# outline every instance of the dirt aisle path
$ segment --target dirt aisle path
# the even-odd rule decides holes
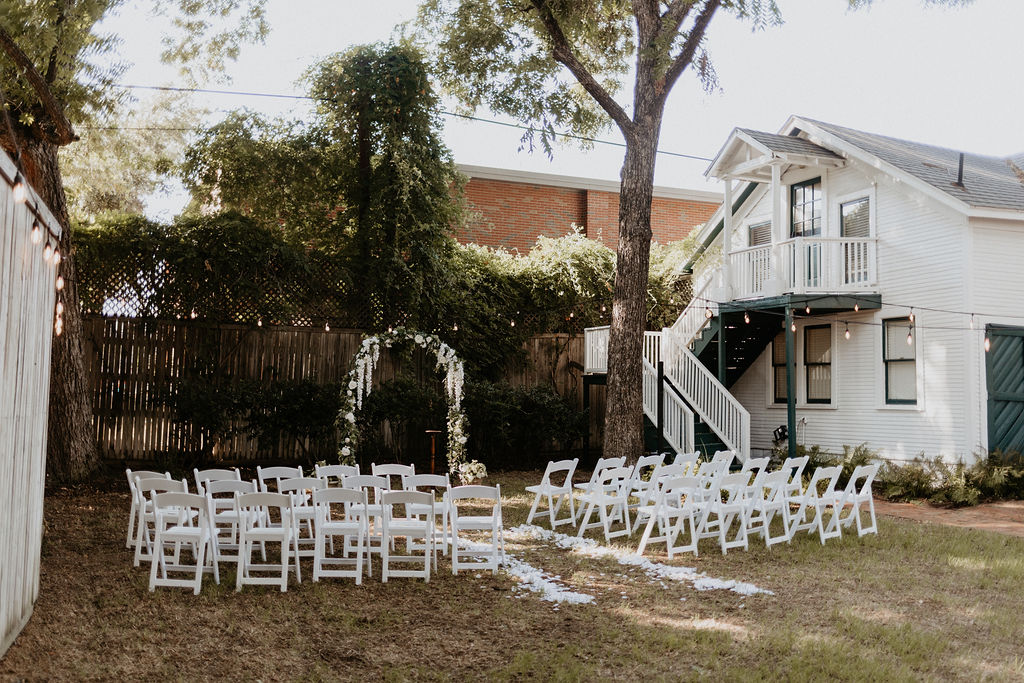
[[[925,503],[898,503],[875,499],[876,513],[918,521],[990,531],[1024,538],[1024,501],[1007,501],[954,509],[935,507]]]

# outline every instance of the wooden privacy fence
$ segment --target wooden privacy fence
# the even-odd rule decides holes
[[[283,436],[276,444],[263,443],[245,434],[237,434],[214,444],[205,443],[199,429],[190,422],[178,420],[168,397],[178,391],[198,362],[212,363],[232,381],[294,381],[310,379],[322,384],[343,380],[363,336],[363,331],[299,327],[282,327],[202,323],[195,321],[161,321],[121,317],[85,316],[84,323],[85,354],[93,399],[95,438],[105,459],[128,462],[153,462],[213,450],[213,456],[239,462],[297,461],[311,454],[327,458],[334,454],[334,442],[314,444]],[[550,334],[533,337],[526,344],[526,361],[509,370],[505,378],[512,386],[548,385],[581,408],[583,344],[581,335]],[[378,382],[394,379],[403,366],[399,355],[382,355],[375,377]],[[418,376],[433,374],[433,363],[421,362],[413,369]],[[603,415],[603,394],[591,403],[593,415]],[[591,443],[601,444],[596,420],[592,418]]]
[[[39,591],[39,569],[42,534],[51,344],[54,321],[56,268],[43,261],[44,236],[48,228],[55,238],[60,236],[60,227],[34,192],[26,186],[27,200],[17,201],[12,190],[17,170],[7,154],[0,153],[0,202],[0,384],[0,654],[1,658],[28,620]],[[40,241],[33,242],[32,231],[38,220]]]

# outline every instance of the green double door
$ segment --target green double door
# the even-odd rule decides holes
[[[1000,450],[1003,454],[1024,453],[1024,328],[989,325],[986,331],[991,344],[986,356],[986,369],[988,393],[988,420],[989,452]]]

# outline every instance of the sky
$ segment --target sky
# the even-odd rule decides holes
[[[713,158],[734,126],[776,132],[792,113],[877,133],[976,153],[1003,156],[1024,151],[1024,88],[1018,75],[1024,56],[1019,27],[1024,26],[1024,0],[978,0],[965,7],[933,7],[920,0],[877,0],[867,9],[849,11],[846,0],[778,0],[785,23],[753,33],[750,25],[720,11],[708,30],[707,46],[719,77],[719,89],[706,94],[693,75],[685,74],[668,99],[660,144],[661,150]],[[231,82],[221,87],[244,91],[303,94],[298,79],[309,64],[356,44],[388,40],[397,24],[413,18],[418,3],[414,0],[267,0],[270,34],[263,45],[247,46],[227,71]],[[543,152],[520,150],[520,130],[444,117],[444,137],[457,163],[612,180],[618,180],[624,149],[600,144],[588,150],[560,144],[550,160]],[[133,64],[121,82],[148,85],[180,85],[174,72],[158,62],[160,20],[131,5],[108,23],[107,29],[125,38],[121,52]],[[198,99],[212,110],[210,124],[230,109],[241,107],[301,119],[309,115],[309,106],[299,101],[211,95]],[[709,162],[658,155],[657,185],[719,191],[718,183],[703,177]],[[149,201],[148,214],[169,217],[185,203],[181,192]],[[622,143],[617,130],[609,129],[600,137]],[[478,117],[512,120],[480,110]]]

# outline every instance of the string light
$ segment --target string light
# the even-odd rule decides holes
[[[42,238],[42,233],[39,225],[38,220],[34,220],[31,232],[31,242],[34,244],[39,244]]]
[[[64,310],[64,306],[62,301],[58,300],[56,304],[56,313],[58,316],[62,315]]]
[[[857,302],[856,304],[855,302],[854,310],[855,312],[859,312],[859,302]]]
[[[22,205],[27,199],[27,191],[26,186],[22,178],[20,173],[16,173],[12,189],[14,201]]]
[[[989,352],[989,351],[991,347],[991,343],[990,339],[986,334],[984,341],[984,348],[985,352]]]
[[[453,326],[453,331],[458,331],[458,326],[456,322]]]
[[[811,310],[809,304],[805,306],[805,314],[810,314]]]
[[[257,325],[258,327],[262,327],[263,323],[261,318],[260,317],[257,321]]]
[[[915,319],[915,316],[913,307],[910,308],[909,319],[910,323],[914,323]]]
[[[58,266],[61,260],[61,256],[59,251],[59,247],[55,247],[53,251],[52,258],[52,266]]]
[[[846,340],[850,340],[851,336],[851,334],[849,328],[848,323],[846,323],[845,332],[844,331],[844,336]]]
[[[908,325],[908,334],[906,340],[908,345],[913,345],[912,327]]]
[[[515,326],[515,321],[514,319],[510,321],[510,326],[513,327]]]
[[[707,306],[705,311],[705,315],[706,319],[710,319],[713,318],[714,314],[710,306]]]
[[[63,321],[61,316],[59,316],[55,319],[54,326],[54,332],[56,336],[61,336],[63,329]]]
[[[791,328],[790,328],[792,332],[796,332],[797,327],[795,321],[791,323]]]
[[[748,324],[750,323],[750,319],[749,312],[745,310],[744,313],[744,321],[747,325]]]
[[[43,258],[46,263],[50,263],[53,253],[53,246],[48,239],[43,251]]]
[[[63,290],[65,283],[63,276],[58,275],[55,283],[55,287],[57,291]]]
[[[329,322],[327,323],[325,323],[324,330],[325,328],[325,332],[329,332],[330,330]]]

